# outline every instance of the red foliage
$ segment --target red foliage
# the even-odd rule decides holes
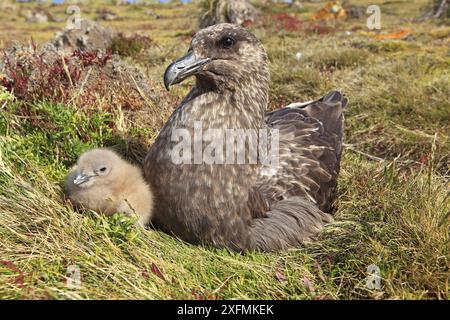
[[[13,262],[9,261],[1,260],[0,263],[0,265],[2,265],[6,268],[14,272],[18,273],[18,275],[15,279],[14,281],[21,289],[25,288],[25,275]],[[29,274],[29,278],[31,279],[32,278],[32,274]],[[28,288],[27,292],[28,292],[30,288]]]
[[[248,20],[244,20],[242,24],[243,27],[247,27],[251,26],[255,24],[255,21],[254,20],[246,19]]]
[[[284,274],[277,270],[275,270],[275,278],[281,283],[287,283],[288,281],[287,277]]]
[[[99,52],[95,51],[83,51],[79,49],[78,49],[73,52],[72,56],[78,58],[81,62],[84,67],[95,65],[97,65],[101,67],[104,67],[108,61],[112,58],[112,54],[111,50],[110,50],[104,54],[99,54]]]
[[[8,91],[13,93],[17,98],[25,101],[46,100],[50,100],[58,102],[66,102],[71,99],[70,90],[76,87],[82,77],[83,72],[83,68],[96,65],[102,69],[112,57],[111,52],[103,54],[96,51],[83,51],[77,50],[73,52],[72,56],[65,56],[56,52],[50,57],[44,52],[37,52],[35,45],[28,54],[25,60],[17,60],[8,56],[5,51],[4,55],[6,78],[0,78],[0,85],[4,86]]]
[[[16,92],[14,91],[22,92],[26,91],[28,86],[28,81],[30,73],[20,61],[13,66],[12,67],[12,63],[5,57],[5,68],[7,72],[9,79],[5,77],[0,78],[0,85],[6,88],[10,92]]]
[[[274,27],[276,31],[282,31],[282,30],[291,32],[295,31],[299,31],[301,28],[301,23],[297,18],[286,13],[281,13],[273,15],[264,17],[263,24],[263,25],[266,30],[271,29],[272,25]]]
[[[205,300],[206,298],[202,292],[197,289],[193,288],[191,291],[192,294],[196,300]]]
[[[155,263],[152,262],[151,267],[151,272],[163,280],[166,280],[163,274]]]

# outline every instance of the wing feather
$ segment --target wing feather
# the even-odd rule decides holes
[[[262,192],[270,197],[269,204],[291,197],[302,196],[317,204],[320,210],[329,211],[335,193],[342,149],[343,129],[343,109],[347,103],[347,99],[337,91],[333,91],[320,99],[306,104],[282,109],[266,114],[266,122],[269,128],[279,130],[279,167],[262,175],[258,182]]]

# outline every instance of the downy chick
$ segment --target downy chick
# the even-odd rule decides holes
[[[114,152],[107,149],[100,148],[91,150],[81,155],[76,165],[66,178],[66,189],[69,198],[76,207],[82,207],[96,211],[104,214],[110,216],[117,212],[121,212],[131,215],[137,214],[139,223],[144,226],[150,223],[153,204],[153,195],[148,184],[144,181],[141,170],[137,167],[127,162]]]

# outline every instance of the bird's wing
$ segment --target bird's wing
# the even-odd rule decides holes
[[[273,129],[277,129],[279,133],[279,161],[275,164],[262,166],[258,179],[257,187],[255,191],[260,193],[270,208],[261,216],[253,216],[249,229],[250,247],[254,249],[266,251],[282,250],[291,247],[295,247],[312,239],[324,225],[332,220],[332,216],[328,213],[335,191],[342,148],[343,128],[343,109],[347,103],[347,99],[335,90],[318,100],[306,103],[293,105],[267,114],[265,120],[274,135]]]
[[[266,123],[271,130],[276,129],[279,133],[279,160],[276,166],[267,165],[262,168],[258,184],[261,190],[269,199],[270,204],[284,199],[299,196],[307,199],[314,203],[320,210],[329,211],[334,196],[339,168],[342,149],[343,129],[343,109],[347,104],[347,98],[337,91],[333,91],[318,100],[304,104],[296,104],[266,114]]]

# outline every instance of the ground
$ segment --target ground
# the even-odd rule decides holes
[[[87,105],[51,99],[20,99],[4,89],[0,89],[0,298],[13,299],[130,299],[236,299],[448,299],[449,286],[450,138],[450,28],[448,20],[416,21],[425,10],[427,0],[407,1],[353,0],[346,4],[362,7],[362,17],[328,22],[310,19],[325,3],[305,1],[301,8],[280,4],[260,8],[261,16],[248,26],[263,42],[269,54],[271,74],[270,108],[277,108],[291,102],[316,98],[335,88],[348,95],[350,103],[346,109],[346,147],[343,158],[335,209],[335,222],[327,225],[316,241],[283,253],[237,253],[205,247],[193,246],[157,231],[136,228],[132,219],[120,215],[106,219],[93,212],[77,213],[64,199],[61,181],[82,151],[99,146],[115,147],[133,161],[141,161],[159,130],[158,126],[149,126],[145,110],[113,109],[106,98]],[[176,87],[169,93],[163,92],[162,75],[167,65],[187,50],[190,37],[196,31],[200,8],[195,4],[156,4],[148,6],[111,6],[105,1],[91,1],[90,6],[81,6],[82,17],[94,18],[98,8],[108,8],[120,17],[112,21],[101,21],[128,36],[148,36],[152,41],[127,54],[126,61],[143,71],[160,99],[154,106],[175,106],[193,82]],[[0,13],[0,47],[9,47],[13,41],[44,43],[65,25],[65,21],[34,24],[25,21],[25,12],[37,6],[3,1]],[[368,30],[366,7],[377,3],[381,10],[381,30]],[[368,285],[368,268],[379,268],[381,278],[380,287]],[[81,286],[67,286],[68,270],[80,270]],[[46,10],[65,20],[66,6],[46,6]]]

